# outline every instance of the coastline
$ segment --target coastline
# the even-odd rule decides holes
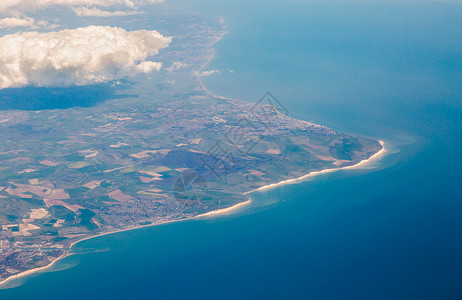
[[[314,177],[320,175],[334,172],[342,170],[357,169],[370,163],[384,155],[387,151],[385,147],[385,143],[381,140],[377,140],[383,148],[377,152],[367,159],[363,160],[358,163],[354,165],[344,167],[328,169],[323,170],[319,171],[314,171],[300,177],[292,179],[285,180],[277,183],[267,185],[244,193],[244,195],[258,191],[268,190],[277,187],[285,185],[299,182],[307,178]]]
[[[68,251],[49,264],[49,265],[25,271],[11,276],[0,282],[0,289],[7,288],[2,286],[16,279],[19,279],[38,272],[47,270],[52,267],[61,260],[74,254],[69,252],[72,250],[72,247],[81,242],[99,237],[145,228],[146,228],[173,223],[193,220],[205,217],[214,217],[231,213],[235,211],[251,204],[253,202],[249,197],[249,200],[239,203],[229,207],[215,210],[192,217],[176,220],[172,220],[160,223],[146,225],[109,232],[103,233],[93,236],[83,238],[70,244]],[[385,143],[379,139],[379,142],[383,148],[367,159],[361,161],[355,165],[343,167],[310,172],[309,174],[296,178],[282,181],[277,183],[271,184],[243,193],[245,195],[255,192],[272,189],[284,185],[296,183],[308,178],[317,176],[342,170],[355,169],[362,167],[382,157],[387,151],[385,147]]]
[[[205,213],[192,217],[182,219],[174,220],[170,220],[165,222],[153,224],[138,226],[136,227],[123,229],[111,232],[107,232],[103,233],[93,236],[86,237],[80,240],[74,242],[70,244],[68,251],[45,266],[25,271],[11,276],[0,282],[0,289],[8,289],[8,287],[2,287],[6,284],[13,280],[22,278],[35,273],[46,270],[54,266],[58,262],[67,257],[75,254],[70,252],[75,245],[84,241],[104,236],[146,228],[174,223],[199,219],[204,217],[217,216],[230,213],[236,210],[244,207],[252,203],[250,199],[246,201],[236,204],[227,208],[219,209]]]
[[[195,76],[199,83],[202,89],[209,95],[216,98],[226,100],[240,101],[242,100],[227,97],[218,95],[212,92],[205,86],[203,82],[200,74],[213,59],[214,59],[215,55],[215,51],[212,47],[221,40],[228,32],[224,31],[219,37],[208,45],[211,53],[207,61],[201,66],[200,70],[198,70],[196,75]]]
[[[81,242],[99,237],[145,228],[173,223],[198,219],[205,217],[218,216],[231,213],[236,210],[240,209],[252,203],[252,201],[249,197],[249,200],[239,203],[229,207],[215,210],[192,217],[182,219],[165,221],[161,223],[145,225],[108,232],[102,233],[94,236],[90,236],[74,242],[69,245],[69,249],[62,255],[45,266],[25,271],[11,276],[0,282],[0,289],[7,289],[10,287],[5,287],[3,286],[14,280],[18,279],[52,268],[56,263],[65,258],[72,255],[70,252],[75,245]],[[379,142],[382,146],[382,149],[367,159],[363,160],[356,164],[351,166],[315,171],[297,178],[285,180],[277,183],[271,184],[243,193],[245,195],[255,192],[272,189],[276,187],[298,182],[310,177],[314,177],[318,175],[324,174],[346,169],[352,169],[359,168],[377,159],[387,152],[383,141],[379,140]],[[215,54],[213,47],[214,44],[220,41],[227,32],[224,31],[216,40],[209,44],[211,50],[211,54],[208,60],[201,67],[198,71],[196,77],[203,90],[208,94],[212,96],[220,99],[236,101],[242,101],[240,100],[217,95],[206,88],[201,78],[200,74],[213,59]]]
[[[211,216],[215,216],[227,214],[232,212],[240,208],[242,208],[252,203],[250,197],[249,200],[236,204],[230,207],[216,210],[205,213],[199,215],[194,217],[195,218],[199,218]]]

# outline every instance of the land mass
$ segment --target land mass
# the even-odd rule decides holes
[[[175,38],[171,46],[159,55],[167,67],[163,72],[126,85],[120,83],[115,87],[125,96],[88,107],[74,107],[63,109],[25,110],[0,110],[0,243],[0,282],[12,276],[49,265],[69,252],[72,245],[78,241],[103,234],[222,212],[248,201],[246,194],[250,191],[315,172],[352,166],[368,159],[384,147],[376,140],[343,134],[323,126],[292,118],[283,103],[267,92],[256,104],[218,96],[205,89],[200,79],[204,68],[213,56],[212,45],[225,33],[219,21],[206,17],[192,15],[187,17],[170,13],[159,20],[160,31]],[[11,107],[7,96],[0,100],[0,106]]]

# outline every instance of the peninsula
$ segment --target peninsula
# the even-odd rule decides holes
[[[12,277],[46,267],[67,254],[76,242],[104,234],[207,215],[215,215],[228,212],[230,208],[241,207],[248,203],[248,192],[310,174],[354,166],[372,157],[384,149],[379,141],[344,134],[323,126],[290,117],[290,111],[269,92],[253,103],[217,96],[205,89],[200,79],[213,54],[212,47],[225,33],[219,20],[192,15],[188,17],[170,14],[160,31],[174,37],[171,47],[158,55],[171,66],[162,73],[138,80],[132,89],[118,82],[117,93],[112,99],[85,107],[26,110],[15,108],[0,111],[0,258],[0,282]],[[9,106],[11,99],[2,97],[0,103]]]

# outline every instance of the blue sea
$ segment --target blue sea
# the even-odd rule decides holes
[[[462,3],[435,1],[305,1],[298,0],[261,1],[168,0],[169,5],[193,12],[222,18],[229,33],[215,46],[216,57],[206,69],[221,72],[203,79],[206,86],[217,94],[256,102],[266,91],[271,91],[294,117],[328,126],[338,131],[384,140],[388,150],[387,156],[366,169],[348,170],[327,174],[299,183],[252,194],[253,205],[232,215],[174,223],[101,237],[80,243],[75,250],[78,254],[65,258],[47,272],[29,277],[19,287],[0,291],[0,299],[378,299],[462,299]]]

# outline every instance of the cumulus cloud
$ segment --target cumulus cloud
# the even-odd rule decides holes
[[[123,29],[104,26],[90,26],[82,28],[72,29],[46,33],[29,32],[6,35],[0,38],[0,89],[30,85],[39,86],[57,86],[84,85],[111,81],[128,76],[160,70],[162,64],[158,62],[148,61],[147,57],[158,54],[159,50],[168,46],[171,41],[170,37],[162,36],[159,32],[143,30],[127,32]]]

